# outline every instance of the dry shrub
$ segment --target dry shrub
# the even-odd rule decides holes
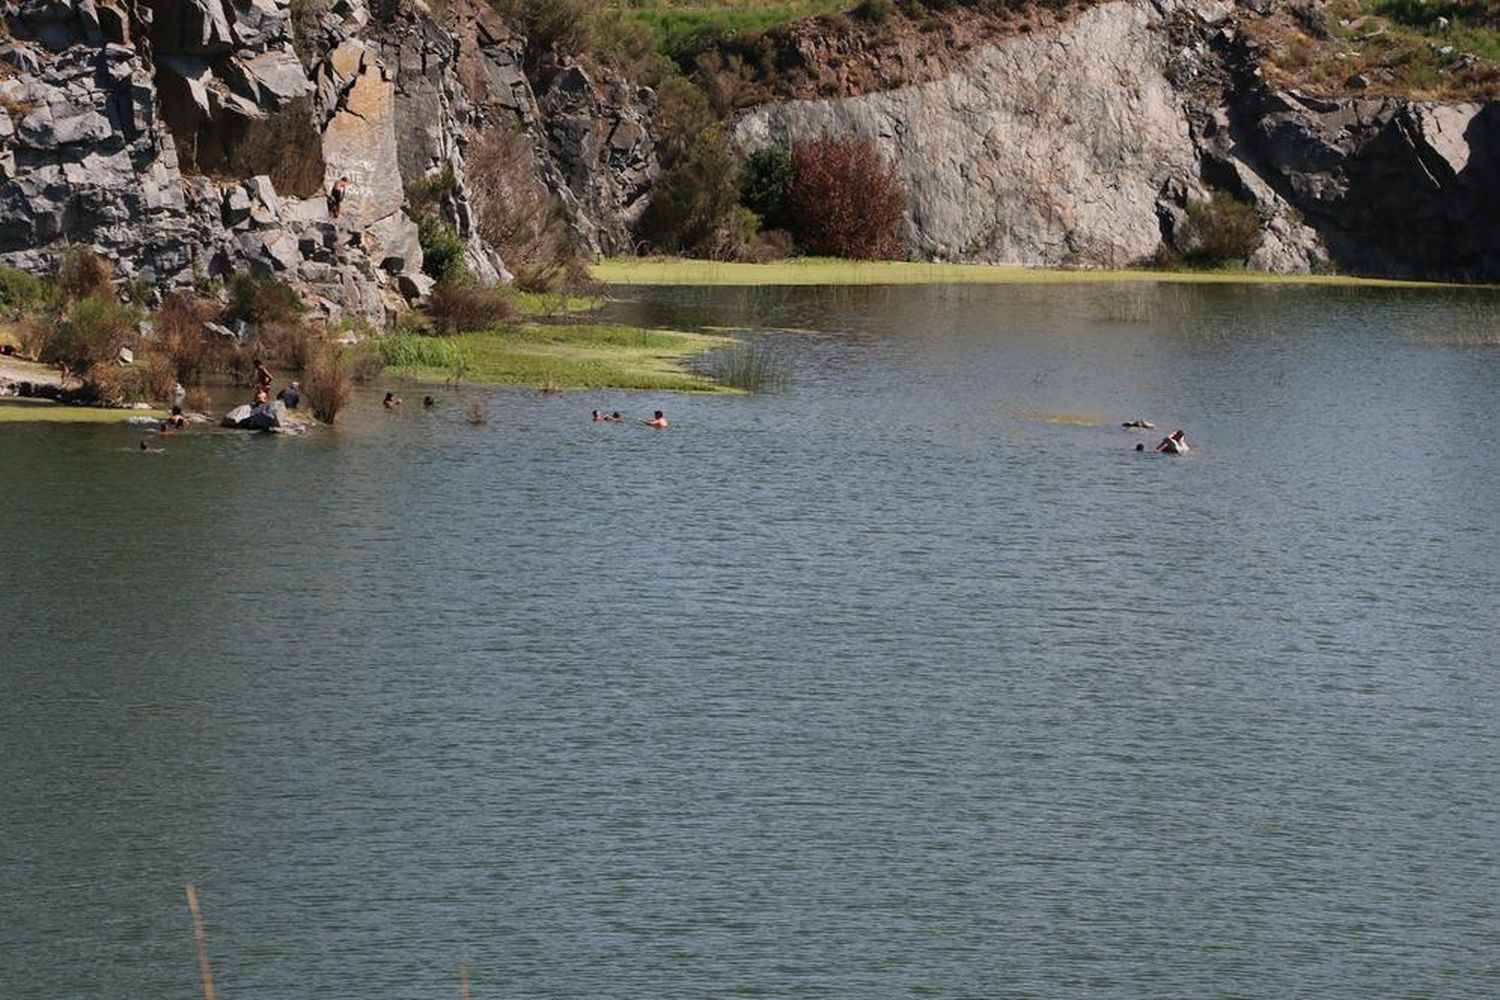
[[[186,411],[197,413],[207,413],[213,406],[212,398],[206,390],[200,387],[187,388],[182,405]]]
[[[322,330],[298,320],[263,323],[257,327],[250,343],[253,350],[269,365],[289,370],[302,371],[307,369],[322,352],[325,342]]]
[[[55,281],[57,287],[65,298],[76,299],[94,296],[114,298],[114,268],[109,261],[90,249],[79,247],[69,248],[60,261]]]
[[[204,326],[216,316],[217,306],[212,301],[178,293],[167,293],[151,318],[159,350],[170,359],[179,382],[185,386],[196,383],[205,372],[223,367],[227,346],[222,338],[209,332]]]
[[[469,280],[443,280],[435,286],[427,304],[427,313],[436,331],[443,334],[487,330],[514,318],[515,309],[508,296],[500,289],[484,286]]]
[[[302,381],[303,394],[314,416],[322,422],[332,424],[341,410],[346,406],[352,396],[352,381],[348,372],[340,362],[336,352],[331,348],[326,348],[313,360]]]
[[[907,191],[893,165],[887,164],[869,138],[851,136],[841,137],[824,136],[794,148],[792,168],[785,195],[786,213],[800,245],[811,253],[858,259],[885,259],[899,256],[903,248],[893,235],[907,205]]]
[[[351,350],[345,357],[345,366],[354,382],[365,384],[377,378],[385,369],[388,363],[385,354],[376,343],[362,343]]]
[[[468,156],[469,186],[477,211],[477,229],[480,236],[498,251],[521,289],[531,291],[554,290],[583,266],[560,200],[535,177],[531,144],[524,134],[517,132],[506,134],[490,134],[472,146]]]
[[[176,380],[171,362],[163,355],[153,352],[134,365],[124,366],[108,361],[93,362],[82,373],[83,387],[79,395],[83,399],[103,406],[118,407],[143,402],[164,406],[171,404],[175,397]]]

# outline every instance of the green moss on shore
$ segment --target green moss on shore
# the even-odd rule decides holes
[[[690,372],[682,365],[686,360],[727,342],[727,338],[702,334],[601,324],[559,325],[524,323],[494,331],[466,333],[442,339],[458,363],[447,367],[418,364],[394,367],[395,372],[420,381],[444,382],[458,375],[466,383],[564,388],[609,388],[714,392],[724,390],[705,377]]]
[[[0,423],[40,422],[82,424],[117,424],[133,418],[148,417],[154,420],[164,420],[167,415],[166,411],[153,409],[120,409],[86,406],[68,405],[45,399],[6,397],[0,399]]]
[[[922,284],[1083,284],[1128,282],[1216,284],[1281,284],[1383,287],[1442,287],[1434,283],[1327,275],[1274,274],[1242,270],[1183,271],[1031,268],[1013,265],[956,264],[897,261],[857,261],[822,258],[798,258],[764,264],[736,263],[674,258],[612,258],[597,263],[590,268],[593,279],[607,284],[752,286],[757,285],[891,285]]]

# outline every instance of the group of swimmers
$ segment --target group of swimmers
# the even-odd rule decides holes
[[[595,408],[591,413],[592,422],[623,422],[624,418],[618,410],[605,413]],[[661,410],[655,410],[652,419],[640,421],[645,426],[660,429],[668,427],[669,423]]]
[[[1183,430],[1179,429],[1162,439],[1154,449],[1154,452],[1177,455],[1186,454],[1190,449]],[[1122,423],[1122,427],[1129,430],[1149,430],[1155,428],[1155,424],[1149,421],[1137,419],[1128,421]],[[1137,443],[1133,449],[1137,452],[1142,452],[1146,450],[1144,443]]]

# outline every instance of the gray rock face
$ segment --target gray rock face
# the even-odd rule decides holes
[[[1139,260],[1173,237],[1189,203],[1222,189],[1256,206],[1264,235],[1248,266],[1277,271],[1341,270],[1367,274],[1495,279],[1500,276],[1500,227],[1493,226],[1493,193],[1500,184],[1500,104],[1439,104],[1372,98],[1328,100],[1268,91],[1227,21],[1231,8],[1211,0],[1124,0],[1095,7],[1055,30],[1001,41],[976,52],[962,71],[934,82],[859,97],[764,105],[740,116],[734,136],[746,150],[811,139],[823,133],[868,135],[905,178],[912,197],[901,235],[911,256],[976,261],[1115,266]]]
[[[1495,227],[1495,192],[1500,189],[1500,104],[1438,104],[1387,99],[1318,100],[1294,93],[1251,93],[1232,108],[1241,148],[1267,185],[1292,205],[1319,235],[1339,268],[1353,272],[1404,277],[1444,277],[1491,280],[1500,275],[1500,227]]]
[[[67,4],[27,0],[0,52],[0,61],[14,70],[0,81],[0,262],[34,270],[47,269],[70,244],[88,245],[113,260],[123,277],[143,276],[170,287],[246,269],[288,280],[327,317],[350,313],[381,321],[408,301],[423,260],[414,225],[405,213],[405,184],[424,171],[462,170],[464,103],[456,75],[456,42],[417,4],[402,5],[377,25],[362,0],[338,0],[318,20],[311,77],[291,47],[290,0],[149,0],[117,7],[114,0]],[[340,219],[330,220],[325,192],[340,175],[351,178]],[[407,91],[409,81],[426,81],[441,97],[441,115]],[[456,216],[470,211],[462,188],[451,201]],[[387,38],[398,35],[416,42],[392,47]]]
[[[1161,242],[1155,202],[1169,186],[1197,188],[1198,160],[1181,98],[1164,76],[1165,38],[1153,29],[1151,9],[1144,4],[1120,3],[1093,8],[1054,34],[1022,36],[976,52],[964,71],[931,83],[843,100],[798,101],[752,109],[737,122],[734,135],[745,149],[848,133],[869,137],[906,179],[911,204],[900,237],[914,257],[1027,264],[1123,266],[1149,256]]]

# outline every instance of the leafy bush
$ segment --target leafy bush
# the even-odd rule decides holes
[[[352,395],[352,382],[349,374],[339,360],[336,352],[326,347],[311,363],[302,382],[303,393],[315,418],[325,423],[332,424],[341,410],[346,406]]]
[[[760,217],[766,228],[785,228],[784,201],[787,187],[791,176],[792,162],[791,154],[786,148],[773,146],[755,152],[747,160],[741,180],[741,202]]]
[[[457,278],[463,276],[467,270],[464,258],[466,243],[458,231],[433,212],[418,212],[417,219],[419,241],[423,254],[423,272],[438,280]]]
[[[50,284],[40,277],[21,270],[0,266],[0,307],[16,311],[35,308],[43,304],[51,294]]]
[[[113,266],[109,261],[90,249],[74,246],[68,250],[60,261],[56,278],[57,288],[66,299],[79,299],[94,296],[112,298],[114,294],[113,281],[114,273]]]
[[[285,283],[269,277],[259,278],[243,272],[235,275],[230,284],[229,303],[225,311],[226,318],[242,320],[252,324],[275,323],[289,323],[299,319],[305,307],[298,293]]]
[[[1242,262],[1258,247],[1262,239],[1260,223],[1254,208],[1222,192],[1215,192],[1209,201],[1189,204],[1186,218],[1175,233],[1175,242],[1184,259],[1194,266],[1209,267]]]
[[[809,252],[858,259],[896,258],[902,249],[893,232],[906,208],[907,192],[894,167],[885,162],[870,139],[852,136],[839,138],[826,135],[795,147],[785,199],[786,211],[799,244]]]
[[[871,24],[881,24],[894,12],[895,8],[894,0],[862,0],[851,12],[853,17]]]
[[[486,330],[514,318],[515,308],[503,290],[482,286],[466,278],[441,280],[430,295],[426,311],[438,333],[449,333]]]
[[[709,257],[722,257],[734,254],[740,230],[736,216],[739,199],[739,164],[718,121],[713,115],[703,94],[685,79],[673,78],[663,84],[659,97],[661,128],[660,154],[665,169],[642,219],[641,233],[658,248],[669,251],[682,251]]]
[[[138,318],[136,310],[119,302],[110,295],[94,294],[72,302],[59,317],[27,325],[44,328],[40,342],[27,345],[42,362],[65,362],[79,371],[96,363],[113,363],[126,342],[134,333]]]

